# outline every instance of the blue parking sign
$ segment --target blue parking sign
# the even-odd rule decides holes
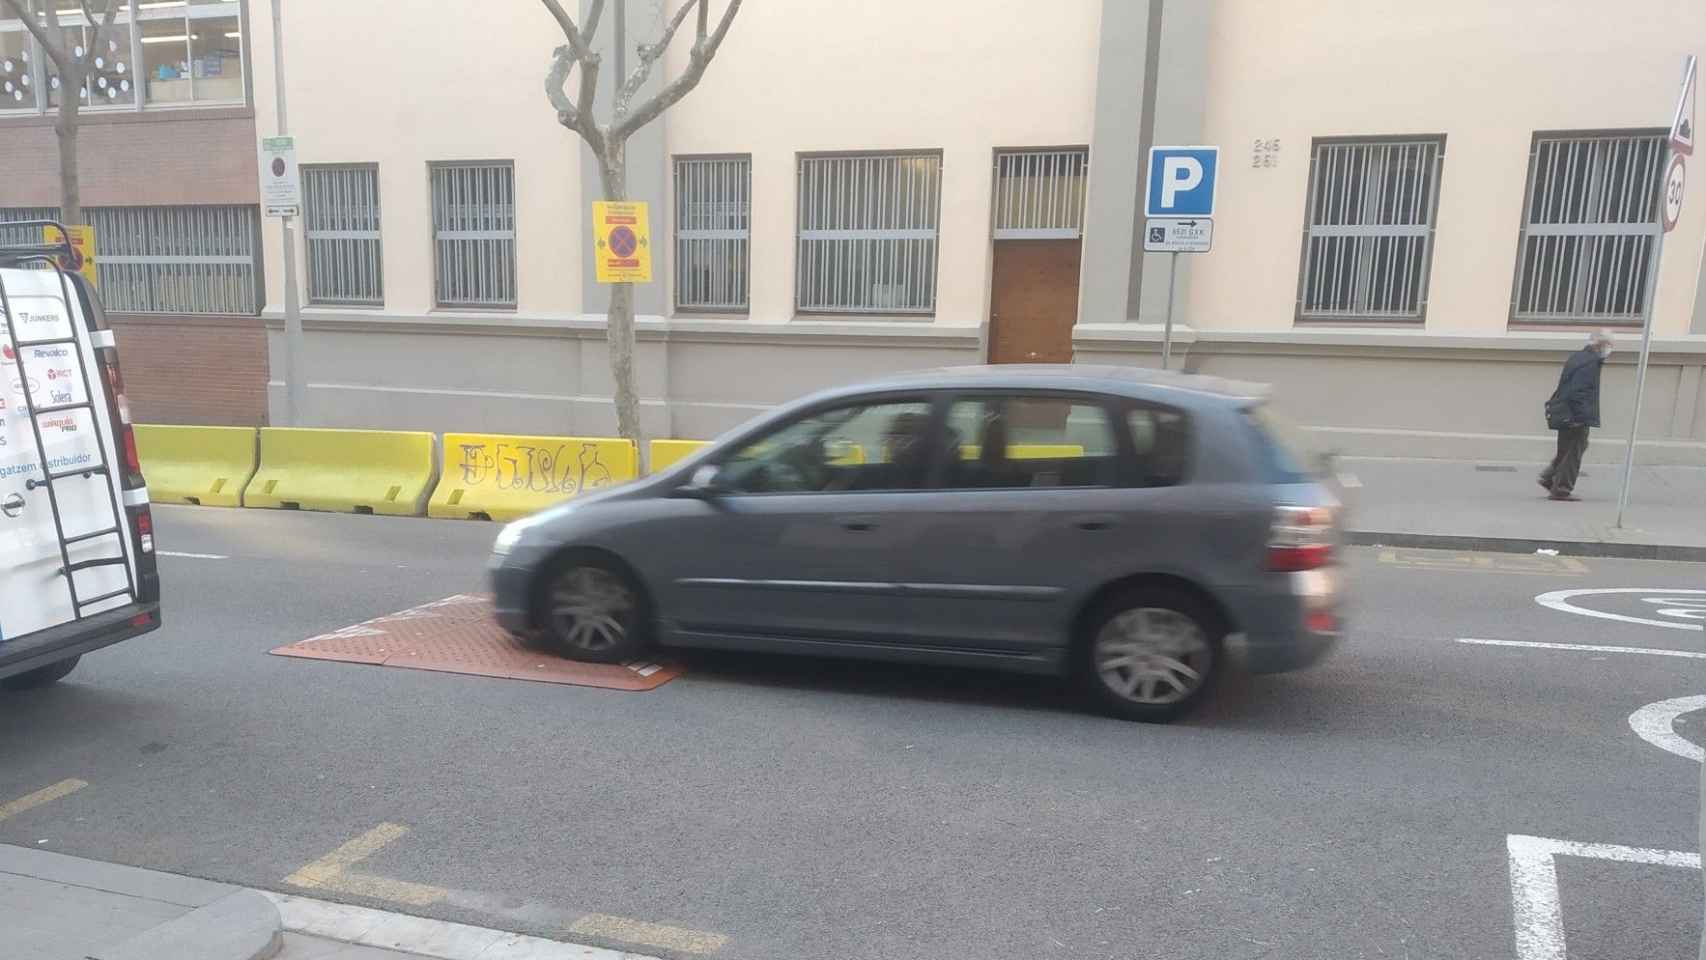
[[[1218,147],[1208,146],[1158,146],[1150,148],[1146,210],[1146,217],[1211,217],[1214,209]]]

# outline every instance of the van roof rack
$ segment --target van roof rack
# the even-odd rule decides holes
[[[16,266],[24,264],[45,262],[57,263],[62,256],[68,261],[75,257],[67,227],[59,221],[48,219],[37,220],[0,221],[0,229],[10,229],[36,227],[51,227],[57,229],[60,239],[59,243],[45,242],[37,244],[0,244],[0,266]]]

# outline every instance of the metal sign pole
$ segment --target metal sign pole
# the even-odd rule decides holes
[[[285,421],[288,426],[301,426],[305,415],[305,384],[302,372],[304,346],[297,281],[297,263],[291,216],[281,217],[281,234],[283,245],[285,310],[284,377],[286,384]],[[284,66],[281,0],[272,0],[272,11],[278,136],[288,136]]]
[[[1176,272],[1179,256],[1179,252],[1171,252],[1170,257],[1169,282],[1162,348],[1161,366],[1163,370],[1169,370],[1173,323],[1174,293],[1176,282]]]
[[[1615,526],[1621,529],[1630,491],[1635,446],[1644,397],[1644,385],[1648,368],[1657,284],[1666,231],[1662,229],[1658,232],[1646,287],[1643,309],[1643,331],[1638,363],[1635,402],[1626,446]]]

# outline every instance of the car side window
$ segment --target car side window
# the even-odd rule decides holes
[[[958,489],[998,489],[1113,486],[1117,479],[1119,460],[1115,434],[1106,408],[1097,402],[1045,396],[1013,395],[957,400],[950,409],[946,429],[948,453],[941,486]]]
[[[1171,486],[1183,483],[1188,467],[1191,435],[1188,417],[1182,412],[1169,407],[1154,405],[1140,405],[1128,410],[1126,419],[1134,450],[1136,467],[1132,485],[1147,487]]]
[[[850,405],[818,412],[792,422],[748,443],[721,464],[721,482],[734,493],[822,493],[914,489],[920,484],[927,453],[926,431],[930,421],[930,404],[924,400],[904,400]]]

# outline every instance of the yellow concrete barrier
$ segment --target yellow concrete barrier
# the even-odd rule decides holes
[[[709,441],[669,439],[655,439],[649,442],[649,465],[651,473],[657,473],[672,466],[708,445]]]
[[[638,474],[637,448],[626,439],[463,434],[444,435],[444,474],[428,505],[428,515],[437,518],[509,520],[528,515],[579,494],[633,480]]]
[[[1084,458],[1085,450],[1081,445],[1067,444],[1017,444],[1008,446],[1006,455],[1010,459],[1067,459]],[[961,445],[961,460],[975,460],[981,456],[981,445]]]
[[[244,495],[244,506],[369,513],[403,516],[420,516],[435,475],[434,435],[430,433],[300,428],[261,428],[259,466]]]
[[[216,427],[137,424],[134,429],[138,452],[151,499],[156,502],[241,507],[243,491],[257,468],[257,430],[252,427]]]

